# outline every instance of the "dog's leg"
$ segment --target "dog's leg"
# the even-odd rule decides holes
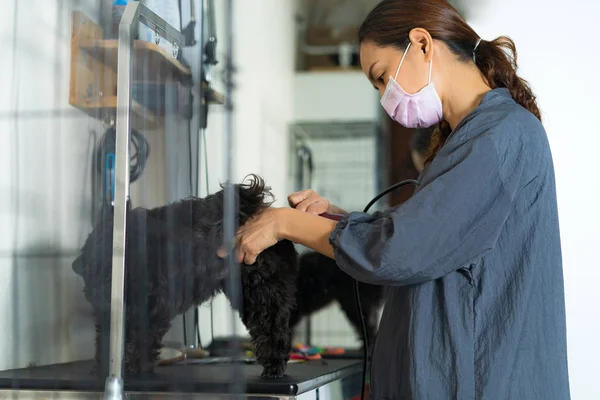
[[[92,375],[96,375],[102,378],[108,376],[109,370],[109,356],[110,326],[110,313],[99,310],[94,311],[96,337],[95,340],[95,362],[92,368],[91,373]]]
[[[162,343],[164,337],[171,327],[171,323],[167,316],[166,318],[160,320],[160,324],[157,323],[157,325],[153,330],[151,339],[153,339],[148,350],[148,357],[147,372],[153,372],[154,368],[158,364],[160,356],[160,352],[163,346]]]
[[[152,350],[154,334],[156,327],[156,321],[151,312],[152,306],[148,303],[148,299],[139,300],[139,294],[140,288],[130,286],[129,300],[126,309],[124,359],[124,367],[125,373],[129,375],[149,372],[153,372],[155,360],[152,357]]]
[[[154,304],[150,303],[151,312],[146,311],[142,313],[143,307],[127,307],[127,320],[125,350],[124,358],[125,366],[125,371],[127,374],[148,373],[152,373],[158,363],[164,335],[167,333],[171,325],[170,319],[168,313],[153,309]]]
[[[95,327],[95,333],[96,331],[95,340],[95,349],[94,364],[90,372],[91,375],[96,375],[102,377],[104,374],[102,363],[103,358],[103,354],[102,347],[103,349],[101,331],[102,331],[100,322],[96,322]]]
[[[292,307],[294,287],[282,280],[277,282],[263,280],[255,276],[254,279],[245,279],[243,291],[244,295],[244,310],[242,319],[249,332],[257,361],[263,366],[262,378],[270,379],[283,377],[291,351],[290,311]]]
[[[252,310],[252,305],[247,312],[255,317],[245,318],[245,323],[249,331],[256,359],[264,367],[261,377],[269,379],[283,377],[290,354],[291,350],[291,332],[289,328],[289,309],[281,303],[271,303],[261,310]]]

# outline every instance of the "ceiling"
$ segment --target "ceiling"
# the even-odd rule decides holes
[[[382,0],[297,0],[297,13],[301,17],[310,25],[337,25],[332,27],[359,25],[371,9]],[[468,5],[475,0],[448,0],[460,12],[463,17],[468,18]]]

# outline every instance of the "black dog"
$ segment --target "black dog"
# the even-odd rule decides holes
[[[329,305],[335,300],[339,303],[348,320],[362,339],[363,335],[354,295],[354,280],[337,266],[334,260],[315,252],[308,252],[301,255],[299,259],[299,272],[297,282],[297,295],[296,308],[292,310],[292,314],[290,322],[292,330],[302,318],[309,315]],[[370,348],[373,343],[378,327],[378,309],[383,305],[384,287],[360,282],[359,287],[359,294],[367,332],[367,340]]]
[[[176,316],[206,301],[221,290],[230,298],[231,291],[227,284],[229,272],[224,261],[215,255],[223,242],[223,190],[202,199],[193,198],[150,210],[139,208],[130,211],[127,217],[125,275],[125,374],[152,372],[158,360],[162,339]],[[264,367],[262,378],[279,378],[283,376],[291,350],[289,320],[294,304],[297,269],[297,255],[293,242],[283,241],[260,254],[254,265],[241,265],[241,280],[243,304],[242,320],[249,331],[257,360]],[[100,374],[106,375],[108,370],[108,342],[109,338],[113,216],[111,212],[106,212],[87,240],[80,256],[73,264],[74,271],[84,278],[86,299],[94,306],[97,333],[96,350],[96,367]],[[261,178],[254,176],[250,183],[235,186],[239,209],[238,224],[242,225],[253,215],[270,205],[271,194]]]

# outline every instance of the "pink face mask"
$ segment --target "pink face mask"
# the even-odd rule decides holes
[[[381,100],[382,105],[391,118],[406,128],[427,128],[440,122],[443,118],[443,112],[441,100],[435,89],[434,84],[431,80],[432,64],[432,60],[430,63],[428,85],[416,93],[412,94],[406,93],[396,81],[401,66],[406,56],[411,43],[409,43],[404,53],[397,70],[395,78],[390,76],[383,96]]]

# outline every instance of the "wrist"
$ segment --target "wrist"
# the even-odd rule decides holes
[[[346,211],[336,206],[337,205],[330,204],[330,205],[327,212],[331,214],[343,214],[341,215],[349,214]]]
[[[277,219],[277,235],[279,240],[283,240],[285,239],[289,240],[290,225],[292,225],[292,221],[296,210],[288,208],[279,208],[276,215]]]
[[[335,228],[338,222],[310,213],[287,208],[278,210],[277,231],[279,240],[288,240],[306,247],[332,258],[334,258],[333,249],[328,239]]]

